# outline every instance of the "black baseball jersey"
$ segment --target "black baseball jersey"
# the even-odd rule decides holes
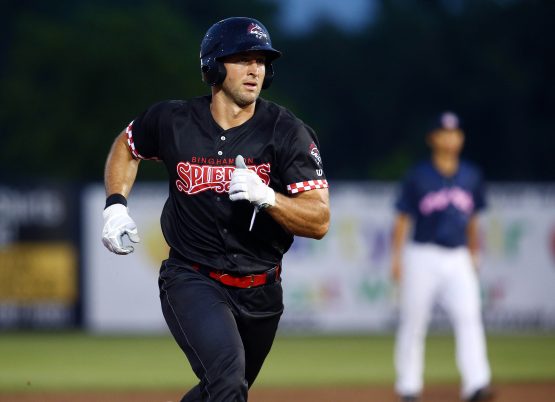
[[[329,187],[324,174],[316,133],[286,109],[269,101],[258,99],[253,117],[241,125],[224,131],[216,122],[210,111],[211,95],[184,101],[163,101],[152,106],[130,123],[126,131],[130,150],[135,158],[162,160],[169,174],[169,195],[161,215],[161,225],[164,236],[171,249],[193,262],[241,275],[262,272],[280,263],[283,255],[293,242],[293,236],[287,232],[264,211],[258,213],[253,228],[248,231],[254,207],[247,201],[230,201],[227,195],[237,155],[243,155],[248,168],[256,172],[263,181],[278,193],[289,194]]]

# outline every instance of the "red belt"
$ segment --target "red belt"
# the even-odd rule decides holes
[[[252,274],[244,276],[236,276],[220,271],[212,270],[195,263],[190,264],[193,269],[227,286],[242,288],[248,288],[260,286],[273,283],[279,281],[280,277],[280,267],[279,265],[261,274]]]

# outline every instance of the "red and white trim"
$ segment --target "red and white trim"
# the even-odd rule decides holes
[[[147,158],[141,155],[136,149],[133,138],[133,134],[132,129],[134,120],[130,122],[125,131],[127,136],[127,142],[131,153],[135,159],[140,159],[145,160],[152,159],[156,160],[159,159],[155,157],[151,158]]]
[[[289,194],[294,194],[302,192],[311,190],[318,189],[328,188],[328,184],[327,180],[323,180],[319,179],[320,180],[312,180],[294,183],[286,186]]]
[[[131,121],[127,127],[125,131],[127,136],[127,141],[130,151],[135,159],[144,159],[137,151],[134,144],[132,131],[133,121]]]

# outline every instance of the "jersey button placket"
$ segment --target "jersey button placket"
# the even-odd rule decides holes
[[[223,153],[226,137],[226,136],[220,133],[220,137],[216,137],[216,142],[215,146],[216,148],[216,152],[219,157],[223,156],[224,152]],[[224,222],[218,222],[219,231],[225,245],[226,250],[227,248],[227,242],[226,238],[228,238],[229,231],[227,227],[223,227],[220,225]],[[218,194],[215,198],[216,202],[221,205],[224,195]]]
[[[219,138],[220,140],[217,145],[217,149],[218,148],[220,149],[217,151],[217,155],[220,156],[224,155],[223,154],[224,142],[226,139],[226,137],[223,133]]]

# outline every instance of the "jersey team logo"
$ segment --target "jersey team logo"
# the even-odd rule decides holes
[[[210,190],[220,193],[228,192],[230,186],[231,174],[236,169],[234,165],[217,166],[193,164],[189,162],[181,162],[177,164],[177,172],[178,178],[175,183],[178,190],[187,194],[192,195],[205,191]],[[257,165],[248,165],[247,167],[258,175],[267,186],[270,182],[270,178],[269,174],[271,169],[269,163]]]
[[[420,210],[423,215],[429,215],[436,211],[442,211],[446,209],[451,205],[463,212],[470,215],[474,209],[474,202],[471,194],[463,189],[458,187],[452,187],[454,188],[444,189],[426,194],[427,195],[421,199],[419,206]]]
[[[322,160],[318,149],[315,143],[313,142],[312,142],[309,147],[310,153],[318,165],[319,166],[323,165],[322,164]]]
[[[248,27],[248,33],[251,34],[255,35],[258,39],[263,39],[268,40],[268,36],[266,32],[257,24],[255,23],[251,23]]]

